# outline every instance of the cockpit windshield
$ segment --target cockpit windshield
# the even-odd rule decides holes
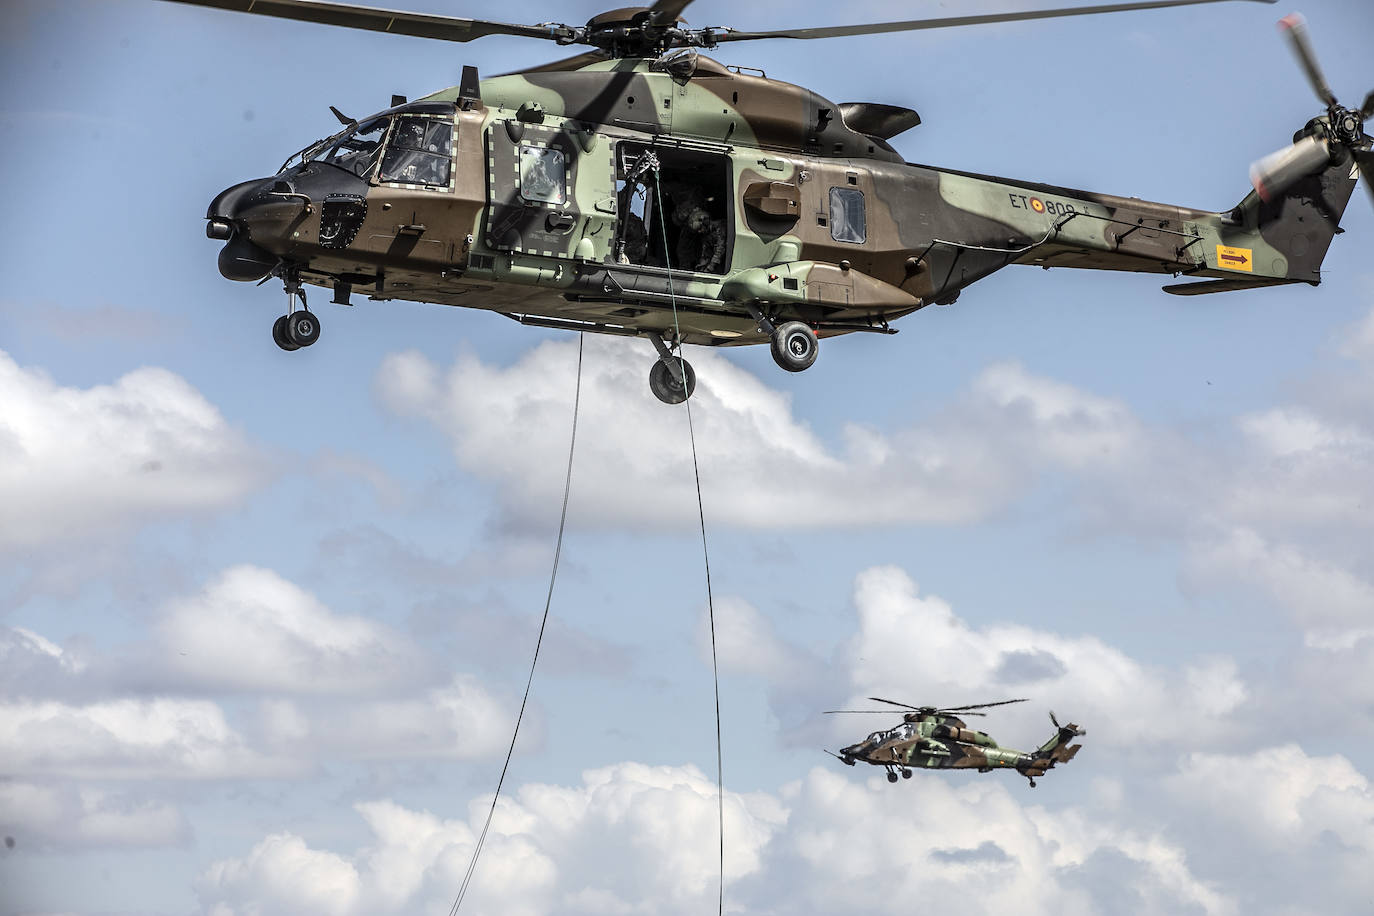
[[[361,123],[351,130],[344,132],[331,142],[321,145],[310,158],[315,161],[321,161],[347,170],[361,177],[365,177],[370,173],[378,158],[389,121],[387,117],[377,117]]]
[[[285,171],[295,163],[320,162],[340,168],[366,179],[376,178],[383,182],[447,189],[450,183],[454,144],[454,124],[451,116],[426,111],[422,113],[405,112],[381,115],[350,125],[340,132],[314,143],[290,157],[278,172]],[[381,168],[378,176],[377,165],[380,160]]]

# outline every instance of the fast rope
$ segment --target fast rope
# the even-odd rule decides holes
[[[718,914],[723,915],[724,866],[722,739],[719,684],[714,613],[707,539],[698,460],[690,398],[684,400],[688,421],[704,563],[710,633],[716,728],[719,859]],[[655,208],[658,212],[664,244],[669,296],[673,311],[675,344],[678,351],[679,372],[685,392],[687,384],[685,361],[681,354],[682,341],[676,305],[667,229],[661,201],[658,163],[655,156],[652,168],[654,176]]]
[[[578,335],[577,378],[564,493],[551,575],[545,605],[523,698],[511,740],[487,817],[474,847],[471,859],[456,897],[449,911],[450,916],[456,916],[472,880],[512,758],[520,727],[530,694],[532,682],[548,620],[552,597],[559,566],[570,492],[580,399],[583,355],[583,334]]]

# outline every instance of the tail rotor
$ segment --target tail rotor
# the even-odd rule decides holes
[[[1297,12],[1280,19],[1279,27],[1288,40],[1314,92],[1327,108],[1325,116],[1314,118],[1295,139],[1293,144],[1255,162],[1250,169],[1251,182],[1261,199],[1268,203],[1280,197],[1300,180],[1342,160],[1346,162],[1355,161],[1370,192],[1374,196],[1374,157],[1369,136],[1364,132],[1364,123],[1374,116],[1374,92],[1368,93],[1361,108],[1351,109],[1342,106],[1329,86],[1319,65],[1309,37],[1305,19]]]

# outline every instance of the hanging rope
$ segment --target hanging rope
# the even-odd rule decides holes
[[[710,635],[715,708],[719,853],[718,913],[723,916],[724,865],[722,735],[720,708],[720,698],[714,613],[707,539],[698,459],[690,395],[685,401],[688,421],[704,563]],[[687,379],[685,361],[681,354],[681,334],[676,306],[667,230],[659,187],[659,171],[655,160],[653,169],[655,198],[664,244],[669,296],[673,311],[674,335],[681,378],[685,391]]]
[[[570,492],[580,399],[583,355],[583,335],[579,332],[578,343],[577,376],[575,391],[573,417],[562,506],[551,575],[545,605],[523,698],[511,740],[486,820],[475,844],[471,859],[454,902],[449,911],[450,916],[456,916],[472,880],[510,764],[531,690],[532,682],[548,620],[552,597],[560,560]]]

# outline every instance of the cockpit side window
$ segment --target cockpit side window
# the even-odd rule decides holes
[[[345,133],[331,145],[324,147],[314,158],[347,170],[361,177],[367,177],[375,166],[389,122],[389,118],[376,118],[360,124],[356,129]]]
[[[453,125],[451,121],[417,116],[402,116],[398,119],[382,162],[380,181],[447,188],[449,184],[453,147]]]

